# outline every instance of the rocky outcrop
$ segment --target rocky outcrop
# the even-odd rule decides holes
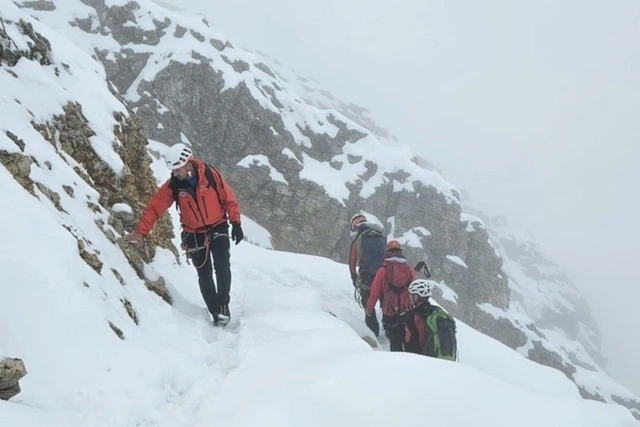
[[[33,26],[29,23],[21,20],[17,23],[17,27],[24,36],[29,40],[27,43],[29,49],[17,49],[15,43],[9,36],[3,27],[5,21],[0,19],[0,49],[0,64],[4,63],[11,67],[15,65],[22,58],[37,61],[42,65],[51,65],[51,46],[48,40],[38,33],[34,31]]]
[[[112,146],[124,164],[124,170],[119,174],[103,159],[97,154],[92,141],[96,134],[83,113],[83,106],[72,100],[62,107],[63,112],[41,123],[35,120],[30,123],[77,174],[100,195],[97,204],[88,199],[85,204],[96,216],[96,223],[112,243],[119,243],[128,259],[149,289],[157,293],[167,302],[171,302],[171,297],[162,279],[147,280],[144,276],[144,265],[153,259],[157,247],[167,248],[178,255],[171,241],[173,235],[172,226],[166,217],[159,222],[144,247],[139,249],[117,241],[113,230],[122,235],[134,229],[137,219],[134,215],[111,208],[116,204],[125,204],[130,206],[138,213],[155,192],[157,185],[150,169],[151,159],[146,148],[147,140],[140,122],[130,109],[124,112],[116,112]],[[56,64],[52,62],[51,44],[43,35],[35,31],[30,23],[24,21],[14,22],[3,20],[0,26],[0,66],[9,71],[21,60],[36,62],[43,67],[42,72],[59,77],[59,68],[70,68],[65,64]],[[35,159],[25,154],[26,142],[9,130],[5,134],[16,146],[12,152],[0,150],[0,161],[21,185],[33,195],[46,197],[60,212],[66,213],[61,203],[61,195],[41,182],[34,182],[30,176],[32,164],[52,170],[50,164],[39,165]],[[104,264],[97,249],[72,227],[64,227],[78,240],[78,256],[100,275]],[[24,6],[40,10],[56,10],[46,2],[30,2]],[[65,183],[62,187],[70,197],[74,197],[73,183]],[[112,95],[124,102],[108,83],[104,81],[106,93],[110,89]],[[107,215],[110,227],[105,227],[103,218]],[[15,36],[18,32],[21,40],[13,40],[8,34]],[[9,24],[19,31],[7,32]],[[17,109],[21,104],[17,99]]]
[[[483,218],[494,241],[498,245],[507,263],[506,272],[511,277],[512,299],[525,307],[540,329],[561,328],[569,339],[580,342],[591,358],[601,366],[606,366],[606,360],[600,352],[600,333],[586,301],[577,288],[562,269],[543,254],[534,239],[527,233],[509,228],[504,218]],[[539,295],[546,296],[540,299]],[[476,214],[483,216],[481,212]]]
[[[27,374],[24,363],[21,359],[13,358],[2,358],[0,361],[0,400],[8,400],[21,392],[19,384],[19,380]]]
[[[49,41],[33,30],[32,25],[22,20],[16,23],[0,18],[0,65],[17,79],[17,75],[11,70],[21,58],[37,61],[44,65],[50,64],[51,47]],[[0,149],[0,161],[22,186],[33,195],[34,193],[34,184],[30,177],[30,170],[33,159],[23,154],[26,143],[12,132],[7,131],[6,136],[17,145],[18,152],[8,152]],[[14,25],[27,42],[28,49],[19,49],[17,43],[8,35],[6,26]]]
[[[54,117],[50,122],[33,125],[45,139],[71,157],[83,167],[75,167],[76,173],[100,193],[100,206],[111,207],[118,203],[124,203],[135,208],[138,213],[158,188],[150,170],[151,160],[146,149],[146,139],[139,122],[133,113],[126,114],[116,113],[115,118],[118,124],[114,130],[116,149],[125,165],[125,169],[121,175],[117,175],[96,153],[92,146],[90,138],[95,135],[82,111],[82,106],[76,103],[70,103],[63,107],[64,113]],[[163,279],[149,280],[144,275],[144,264],[152,261],[157,246],[172,250],[177,255],[177,251],[171,242],[173,231],[167,216],[159,221],[144,247],[138,248],[120,241],[116,242],[114,235],[109,236],[113,243],[118,243],[139,276],[146,284],[148,288],[170,303],[172,300]],[[122,235],[135,228],[138,219],[131,213],[110,209],[109,224]],[[100,272],[102,265],[98,255],[87,251],[84,244],[79,239],[79,254],[91,267]],[[99,212],[101,208],[95,205],[91,207]]]
[[[568,378],[573,380],[573,376],[576,371],[575,367],[564,362],[561,356],[555,352],[548,350],[543,346],[541,341],[533,341],[533,347],[535,348],[529,350],[528,355],[529,358],[543,365],[552,367],[564,373]]]
[[[25,189],[32,194],[34,194],[34,189],[33,191],[34,184],[30,177],[30,169],[33,161],[31,158],[20,153],[8,153],[4,150],[0,150],[0,161],[4,166]]]

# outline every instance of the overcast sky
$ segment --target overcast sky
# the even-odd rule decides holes
[[[334,94],[369,108],[378,121],[405,143],[415,146],[439,167],[450,181],[470,194],[472,203],[493,215],[505,215],[513,226],[527,228],[538,240],[542,248],[584,288],[606,337],[604,352],[612,359],[612,373],[640,394],[640,311],[636,307],[640,298],[640,242],[638,174],[640,159],[640,3],[635,0],[581,0],[522,2],[493,0],[485,1],[406,0],[401,3],[377,0],[337,0],[306,2],[295,0],[190,0],[190,8],[206,13],[212,25],[228,36],[233,44],[261,50],[302,73],[319,79]],[[164,0],[179,5],[182,0]]]

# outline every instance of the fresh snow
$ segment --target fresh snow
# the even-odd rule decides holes
[[[94,243],[106,265],[100,275],[78,258],[76,241],[61,224],[61,219],[18,185],[4,168],[0,168],[0,195],[14,202],[14,209],[4,211],[0,234],[13,245],[2,245],[0,292],[1,353],[24,359],[29,373],[21,382],[23,392],[9,402],[0,402],[0,426],[103,426],[194,427],[211,425],[211,420],[226,426],[265,425],[315,426],[361,424],[376,426],[394,425],[398,413],[412,414],[405,425],[422,425],[424,420],[448,426],[637,426],[629,412],[621,407],[581,399],[575,385],[555,370],[531,362],[500,343],[458,321],[460,364],[413,355],[374,351],[361,339],[362,311],[353,301],[347,266],[323,258],[273,251],[244,243],[233,247],[232,323],[224,329],[211,326],[199,292],[195,270],[161,248],[146,273],[164,277],[175,301],[171,307],[145,288],[116,245],[109,244],[93,221],[93,213],[81,204],[64,204],[85,236]],[[396,389],[401,378],[403,393],[385,396],[385,405],[371,405],[371,391]],[[168,175],[159,156],[153,164],[160,182]],[[128,316],[122,303],[129,300],[139,319],[138,326]],[[125,341],[116,337],[108,322],[123,330]],[[114,269],[123,277],[122,285],[112,273]]]
[[[453,290],[443,281],[439,282],[441,283],[436,283],[436,287],[442,290],[442,298],[451,302],[456,303],[457,303],[458,297],[457,293]]]
[[[112,211],[117,212],[124,212],[131,213],[133,212],[132,207],[125,203],[115,203],[112,207]]]
[[[92,147],[101,159],[111,167],[116,174],[122,173],[123,163],[114,150],[113,126],[117,125],[112,112],[118,112],[128,115],[124,106],[108,92],[105,72],[101,65],[94,61],[84,52],[56,32],[29,17],[8,0],[0,0],[2,9],[3,27],[19,49],[28,50],[27,43],[33,43],[30,38],[21,34],[16,25],[20,18],[31,22],[35,31],[40,33],[50,41],[52,52],[51,59],[53,64],[49,66],[41,66],[38,62],[22,59],[11,69],[11,73],[4,67],[0,68],[0,103],[3,107],[3,119],[0,123],[0,149],[11,153],[19,151],[18,147],[7,137],[6,132],[11,132],[23,140],[41,140],[42,136],[31,126],[31,122],[42,124],[52,120],[53,116],[63,114],[63,106],[71,102],[76,102],[82,105],[82,112],[91,124],[92,130],[97,134],[89,138]],[[105,118],[104,111],[111,112],[110,118]],[[46,90],[46,98],[47,102],[43,102],[43,90]],[[28,155],[35,155],[28,151],[24,152]]]
[[[476,216],[469,214],[470,213],[461,212],[460,215],[460,221],[463,222],[467,222],[471,224],[476,224],[482,228],[486,228],[484,223],[481,219]]]
[[[0,168],[0,187],[3,197],[16,201],[15,209],[5,211],[0,233],[15,244],[2,246],[0,319],[3,353],[22,357],[30,373],[20,382],[24,391],[10,402],[0,402],[0,425],[15,426],[209,426],[214,418],[217,424],[230,426],[261,425],[318,426],[360,424],[375,426],[394,425],[398,413],[412,414],[406,425],[422,425],[424,420],[448,426],[529,426],[550,425],[577,426],[636,426],[627,409],[580,399],[576,387],[559,372],[530,362],[515,352],[459,322],[460,364],[413,355],[373,351],[348,324],[330,312],[349,312],[348,321],[361,317],[361,310],[352,299],[347,267],[323,258],[272,251],[244,243],[233,247],[232,323],[226,328],[214,328],[207,319],[193,267],[178,264],[170,252],[160,249],[152,267],[165,278],[175,300],[171,307],[144,287],[115,245],[103,242],[99,246],[107,265],[101,277],[79,259],[75,242],[56,218],[23,190],[4,169]],[[371,392],[394,389],[402,378],[402,393],[386,396],[384,405],[371,405]],[[140,320],[139,326],[130,321],[120,301],[130,300]],[[108,326],[109,320],[122,330],[127,339],[120,341]],[[126,283],[123,287],[108,271],[117,269]],[[73,215],[91,216],[86,208],[76,205]],[[86,221],[83,230],[98,239],[96,229]],[[45,244],[34,245],[25,235],[40,237]],[[43,268],[33,269],[34,259],[43,264]]]
[[[264,166],[268,168],[270,177],[273,181],[281,182],[288,185],[288,183],[282,174],[270,164],[268,157],[264,155],[249,155],[244,158],[237,163],[237,165],[242,167],[249,168],[252,166]]]
[[[615,402],[614,396],[622,397],[626,399],[635,399],[635,395],[630,390],[611,379],[598,365],[591,357],[582,344],[572,339],[567,338],[562,330],[539,329],[545,338],[544,344],[547,349],[558,354],[566,361],[571,361],[576,370],[573,376],[577,384],[592,394],[597,394],[609,402]],[[529,351],[533,349],[535,341],[541,341],[541,337],[529,327],[533,321],[523,308],[522,304],[516,301],[512,301],[509,308],[505,310],[486,303],[478,304],[479,308],[490,314],[497,319],[503,318],[507,319],[527,335],[527,342],[516,350],[526,357]]]
[[[423,227],[416,227],[408,230],[401,236],[394,238],[404,245],[415,248],[423,249],[424,247],[421,241],[421,237],[431,236],[431,233]]]
[[[268,249],[273,249],[272,236],[270,232],[266,229],[251,219],[242,214],[242,227],[245,234],[245,240],[257,246]]]
[[[465,268],[468,268],[466,264],[462,259],[457,256],[449,255],[447,255],[446,258],[447,259],[452,262]]]
[[[368,223],[376,226],[382,229],[384,228],[384,224],[382,222],[377,216],[372,213],[362,210],[359,213],[365,216],[367,220]]]
[[[282,154],[286,156],[291,159],[296,160],[301,166],[302,164],[291,150],[287,148],[286,148],[282,150]]]

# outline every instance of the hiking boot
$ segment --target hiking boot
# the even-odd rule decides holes
[[[230,321],[230,313],[229,309],[228,304],[221,304],[219,307],[217,318],[219,326],[226,326]]]
[[[214,311],[212,314],[211,312],[212,322],[216,327],[219,323],[219,315],[217,311]]]

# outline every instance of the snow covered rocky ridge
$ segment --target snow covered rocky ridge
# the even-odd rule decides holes
[[[541,322],[545,314],[518,302],[514,279],[525,269],[519,262],[510,263],[499,240],[490,240],[484,222],[463,212],[455,188],[436,173],[420,167],[408,148],[389,148],[365,128],[335,110],[321,110],[300,98],[287,82],[278,78],[265,58],[236,49],[200,19],[188,18],[146,2],[68,0],[64,2],[24,2],[23,12],[37,17],[47,28],[33,24],[52,48],[29,38],[18,24],[21,14],[7,0],[2,3],[7,34],[2,53],[23,51],[28,60],[3,60],[3,99],[9,107],[0,138],[1,161],[26,189],[41,199],[54,219],[65,225],[67,242],[71,234],[81,258],[98,275],[81,281],[89,289],[107,285],[104,298],[108,305],[133,319],[140,317],[132,296],[113,284],[141,282],[178,308],[185,299],[183,287],[166,282],[171,273],[160,274],[157,260],[171,259],[172,233],[168,222],[157,231],[146,253],[118,244],[117,236],[130,229],[137,214],[156,184],[144,166],[149,164],[140,125],[105,82],[105,73],[141,119],[147,136],[167,144],[186,139],[221,169],[234,185],[246,214],[270,231],[256,228],[270,237],[261,243],[282,249],[339,258],[347,252],[346,222],[351,213],[363,210],[378,218],[390,233],[414,248],[413,256],[427,254],[444,292],[439,300],[459,318],[535,360],[560,369],[578,384],[583,395],[637,406],[637,398],[605,376],[585,347],[594,333],[587,313],[576,323],[587,333],[574,336],[566,328],[555,330]],[[580,298],[569,291],[562,302],[517,279],[517,284],[560,314],[573,313]],[[341,274],[310,281],[350,295]],[[304,273],[292,269],[283,273],[289,284]],[[132,264],[135,275],[127,279],[121,270]],[[114,328],[127,337],[126,329],[109,319]],[[233,257],[242,269],[242,254]],[[90,60],[87,54],[94,55],[103,65]],[[43,90],[53,102],[43,102]],[[68,205],[79,204],[77,215]],[[188,307],[200,303],[196,295]],[[163,328],[174,319],[164,317]],[[79,214],[89,207],[91,215]],[[264,282],[263,274],[252,278]],[[244,261],[251,272],[251,260]]]

